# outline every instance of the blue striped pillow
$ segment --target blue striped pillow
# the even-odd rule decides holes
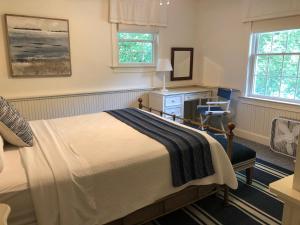
[[[19,113],[16,109],[12,106],[2,97],[0,97],[0,133],[3,138],[8,142],[14,145],[21,147],[25,147],[32,146],[33,144],[33,136],[31,128],[29,124]]]

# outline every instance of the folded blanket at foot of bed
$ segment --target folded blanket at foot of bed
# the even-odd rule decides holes
[[[192,180],[202,178],[214,174],[211,155],[210,146],[205,137],[200,133],[172,123],[150,114],[134,108],[126,108],[128,109],[123,109],[108,111],[106,112],[142,133],[156,140],[165,146],[169,153],[171,165],[173,185],[175,186],[180,186]]]

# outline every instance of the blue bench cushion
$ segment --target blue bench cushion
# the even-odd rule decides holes
[[[201,114],[206,114],[204,113],[208,111],[208,107],[199,107],[197,110],[197,112]],[[212,106],[214,107],[210,107],[210,111],[224,111],[224,109],[221,109],[223,108],[216,106]]]
[[[252,159],[256,157],[256,152],[253,150],[244,145],[237,143],[234,142],[233,145],[232,157],[231,161],[233,165],[239,163]],[[225,150],[226,150],[227,146],[227,139],[223,136],[219,135],[209,134],[213,137],[222,145]]]

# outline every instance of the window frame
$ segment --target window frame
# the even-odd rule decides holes
[[[157,46],[157,34],[153,32],[149,32],[133,31],[123,31],[119,32],[119,30],[116,35],[117,35],[117,47],[118,45],[117,53],[118,65],[121,67],[154,67],[156,66],[156,62],[157,56],[156,58]],[[148,43],[152,43],[152,63],[120,63],[120,57],[119,52],[120,54],[119,47],[119,43],[122,42],[131,42]],[[136,39],[119,39],[118,36],[119,33],[131,33],[148,34],[152,34],[153,36],[153,40],[149,41],[148,40]]]
[[[146,64],[142,63],[138,64],[131,63],[125,64],[120,64],[119,61],[119,50],[118,41],[119,43],[118,35],[119,31],[118,30],[118,25],[116,24],[112,24],[112,63],[111,68],[116,72],[132,72],[136,73],[145,72],[154,72],[155,70],[158,53],[159,39],[159,32],[149,31],[142,32],[138,30],[136,30],[136,31],[132,29],[128,30],[122,30],[122,32],[127,33],[125,32],[132,33],[149,33],[153,34],[153,63],[151,64]]]
[[[294,53],[257,53],[258,49],[258,39],[259,34],[264,33],[269,33],[269,32],[254,32],[256,33],[251,33],[250,41],[249,56],[249,60],[247,72],[248,74],[246,82],[246,97],[248,97],[262,99],[281,102],[300,104],[300,98],[299,100],[295,99],[297,98],[291,99],[279,97],[275,97],[264,95],[254,94],[255,77],[256,57],[259,56],[266,56],[279,55],[283,56],[283,60],[282,64],[284,61],[284,56],[289,55],[298,55],[299,59],[297,67],[297,75],[296,80],[297,78],[296,91],[295,95],[296,93],[297,95],[297,89],[300,88],[300,52]],[[292,29],[287,29],[285,30],[280,30],[283,31],[287,31]],[[270,34],[272,32],[278,32],[276,31],[270,31]]]

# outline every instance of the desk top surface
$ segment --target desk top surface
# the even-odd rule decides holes
[[[169,91],[163,92],[159,90],[157,91],[153,91],[152,93],[163,95],[167,95],[182,94],[194,93],[201,92],[208,92],[212,90],[208,88],[194,87],[182,87],[178,88],[171,88],[167,90]]]
[[[270,191],[278,195],[279,197],[280,198],[294,203],[300,206],[300,192],[294,189],[293,186],[293,175],[291,175],[284,178],[274,182],[269,185],[270,189]]]

